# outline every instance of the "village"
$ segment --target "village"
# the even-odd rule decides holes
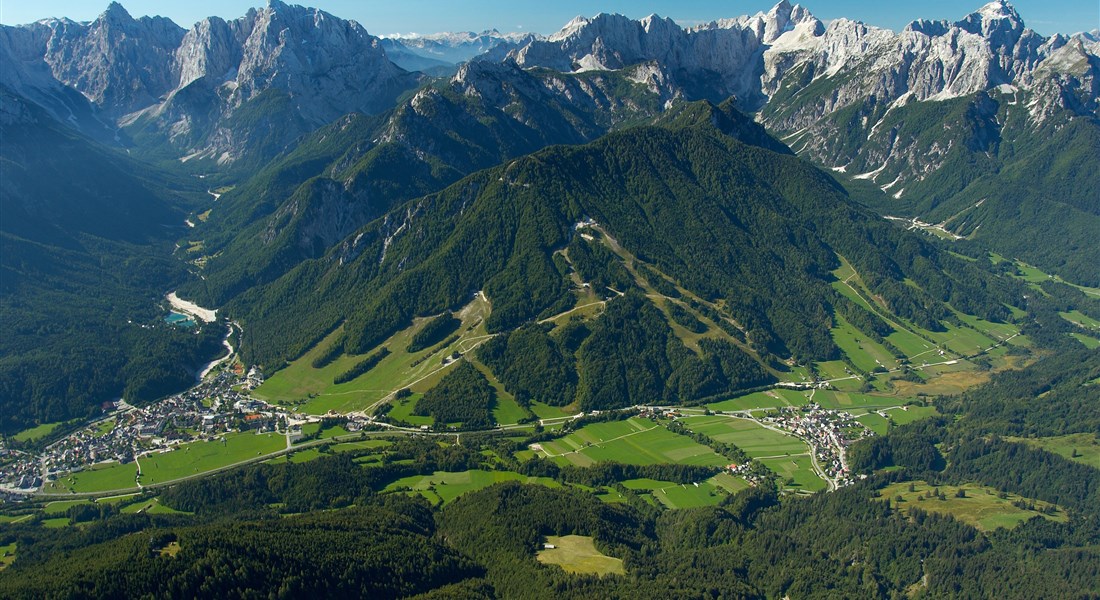
[[[303,424],[320,421],[322,417],[304,415],[259,399],[249,393],[263,382],[263,375],[256,367],[246,370],[238,364],[215,370],[195,387],[145,407],[135,407],[122,400],[104,404],[104,415],[36,452],[0,445],[0,493],[9,499],[39,493],[56,480],[102,465],[128,464],[196,442],[226,440],[226,435],[248,433],[285,435],[287,449],[303,439]],[[815,470],[834,489],[853,483],[844,453],[849,443],[874,434],[845,411],[826,410],[814,402],[805,406],[775,409],[759,415],[746,410],[726,415],[753,420],[764,427],[799,439],[808,445]],[[625,410],[643,417],[674,420],[698,412],[692,408],[636,406]],[[346,431],[355,432],[372,425],[402,429],[361,413],[342,417]],[[752,482],[764,475],[751,463],[730,466],[734,474]],[[415,430],[422,434],[430,430],[427,426]],[[588,414],[599,417],[599,410]],[[582,413],[569,419],[586,416]]]
[[[850,485],[853,481],[846,459],[846,448],[855,441],[875,435],[872,431],[856,420],[854,416],[844,411],[829,411],[812,402],[804,407],[786,407],[764,416],[763,422],[772,425],[801,439],[810,446],[814,463],[834,488]]]
[[[6,495],[33,494],[52,480],[105,463],[126,464],[146,456],[168,451],[182,445],[198,441],[224,439],[225,434],[237,432],[275,432],[285,434],[290,444],[302,437],[302,424],[318,418],[306,417],[252,397],[249,392],[263,382],[263,376],[255,367],[246,372],[238,365],[236,369],[228,368],[216,371],[193,388],[142,408],[134,407],[121,400],[105,404],[106,415],[80,428],[36,453],[0,446],[0,491]],[[350,422],[349,429],[359,429]]]

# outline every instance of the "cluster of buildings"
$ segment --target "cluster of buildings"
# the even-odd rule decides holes
[[[0,471],[4,474],[3,485],[14,489],[35,488],[41,485],[40,471],[32,455],[8,447],[0,439]],[[3,489],[0,487],[0,499],[3,499]]]
[[[62,474],[78,472],[104,462],[127,463],[146,453],[165,451],[177,445],[216,437],[232,431],[285,431],[295,418],[287,411],[253,398],[246,392],[262,382],[262,375],[254,368],[246,375],[229,369],[219,371],[193,388],[143,408],[137,408],[121,402],[112,404],[109,416],[83,427],[35,454],[0,448],[0,491],[30,493]]]
[[[843,411],[826,411],[814,402],[802,407],[781,408],[778,412],[764,417],[763,421],[787,432],[805,441],[810,447],[816,463],[823,473],[835,486],[840,487],[851,484],[853,480],[846,459],[846,448],[856,440],[875,435],[872,431],[857,421],[853,415]]]

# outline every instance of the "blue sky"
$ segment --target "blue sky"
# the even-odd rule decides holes
[[[512,0],[287,0],[288,2],[316,6],[339,17],[356,19],[375,35],[412,32],[425,33],[496,28],[502,31],[530,31],[547,34],[555,31],[577,14],[589,16],[602,12],[615,12],[638,18],[654,13],[688,24],[765,11],[775,3],[771,0],[560,0],[553,2],[531,2]],[[803,4],[820,19],[827,20],[842,16],[897,30],[913,19],[920,18],[956,20],[981,6],[984,0],[924,0],[807,0]],[[1017,0],[1012,2],[1027,24],[1044,35],[1073,32],[1100,28],[1100,0]],[[215,15],[230,19],[240,16],[250,7],[266,4],[266,0],[190,0],[183,2],[166,2],[162,0],[121,0],[133,16],[162,14],[186,28],[205,16]],[[92,20],[107,7],[107,0],[0,0],[0,24],[27,23],[41,18],[66,16],[79,21]]]

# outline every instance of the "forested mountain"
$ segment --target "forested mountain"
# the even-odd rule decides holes
[[[584,146],[554,147],[468,177],[442,191],[398,207],[318,258],[307,260],[270,284],[252,288],[229,303],[228,310],[248,324],[244,351],[249,359],[273,369],[302,352],[343,322],[348,352],[366,352],[417,317],[463,306],[474,292],[484,289],[493,307],[488,323],[491,332],[514,328],[571,299],[569,279],[553,256],[578,237],[573,224],[590,217],[617,243],[709,302],[719,303],[754,349],[776,360],[825,360],[837,353],[828,332],[835,296],[828,284],[841,254],[871,276],[871,285],[898,313],[933,328],[948,315],[941,302],[974,302],[967,307],[995,320],[1008,316],[1001,302],[1020,303],[1018,293],[984,277],[967,262],[955,259],[857,207],[833,180],[796,158],[728,103],[718,106],[703,102],[669,112],[653,125],[625,129]],[[907,277],[918,285],[902,285]],[[790,290],[776,297],[774,289]]]
[[[883,214],[912,217],[943,226],[952,233],[1093,285],[1098,283],[1096,244],[1089,243],[1100,225],[1096,196],[1100,93],[1100,61],[1095,41],[1087,35],[1043,37],[1027,27],[1017,11],[1004,0],[993,1],[957,22],[918,20],[898,33],[842,18],[825,25],[802,7],[782,1],[765,14],[718,21],[688,29],[654,15],[638,22],[616,14],[575,19],[554,35],[512,50],[507,57],[524,66],[541,66],[565,72],[630,69],[642,63],[668,74],[664,86],[689,98],[736,96],[742,109],[760,110],[761,121],[802,155],[880,189],[868,202]]]
[[[865,194],[865,201],[882,214],[921,218],[982,246],[1015,256],[1086,283],[1097,284],[1090,233],[1100,224],[1091,189],[1096,188],[1098,69],[1097,42],[1087,34],[1045,37],[1033,32],[1010,4],[996,0],[957,21],[916,21],[898,33],[841,18],[826,25],[804,8],[784,0],[767,11],[686,28],[656,15],[637,21],[618,15],[579,17],[549,38],[451,34],[405,40],[423,57],[439,52],[449,65],[461,60],[555,72],[537,75],[577,130],[593,119],[590,103],[631,105],[639,96],[625,81],[648,87],[654,97],[641,102],[648,113],[677,98],[721,101],[732,95],[742,110],[759,111],[761,121],[802,154],[884,192]],[[187,31],[165,19],[133,19],[118,3],[87,25],[63,19],[0,29],[0,51],[12,66],[1,75],[8,86],[105,142],[136,145],[148,157],[227,182],[247,179],[278,153],[295,151],[301,137],[352,112],[382,114],[403,94],[427,81],[396,66],[387,58],[385,45],[408,59],[410,49],[369,36],[361,25],[319,11],[275,2],[235,20],[204,19]],[[478,83],[450,84],[475,105],[456,104],[448,114],[485,120],[483,103],[512,118],[488,126],[499,134],[487,147],[468,126],[450,129],[449,139],[502,160],[533,151],[537,147],[504,148],[516,129],[536,128],[555,133],[540,144],[589,141],[604,130],[577,138],[549,126],[523,102],[494,93],[492,75]],[[610,86],[576,85],[573,78],[581,72],[621,80]],[[1029,244],[1031,239],[1053,230],[1068,244]],[[493,164],[487,160],[458,170],[462,176]],[[427,149],[447,167],[459,165]],[[270,265],[246,266],[254,274]],[[390,139],[371,130],[370,140]],[[315,168],[308,177],[328,175]]]
[[[897,33],[845,19],[823,21],[784,0],[766,12],[684,27],[665,17],[579,16],[554,35],[448,34],[382,41],[355,20],[270,0],[236,19],[205,18],[187,30],[161,17],[134,18],[117,2],[88,24],[57,18],[0,29],[0,577],[0,597],[785,598],[1089,598],[1100,595],[1100,270],[1100,42],[1095,34],[1040,36],[1003,0],[954,21],[917,21]],[[108,399],[144,405],[191,387],[198,368],[223,353],[225,335],[233,356],[201,385],[147,409],[122,408],[98,421]],[[168,324],[167,291],[218,312],[214,322]],[[557,560],[579,551],[587,567]]]
[[[0,87],[0,201],[2,245],[0,299],[5,325],[0,347],[0,429],[14,431],[36,422],[53,422],[92,415],[102,402],[125,396],[136,402],[149,401],[192,384],[199,363],[220,349],[220,326],[208,326],[198,336],[163,324],[158,304],[166,291],[186,277],[186,268],[172,256],[173,240],[185,230],[184,217],[198,194],[175,193],[164,187],[174,177],[91,142],[57,122],[35,104]]]
[[[294,149],[218,200],[205,223],[199,224],[196,234],[205,240],[206,253],[213,256],[206,264],[202,286],[193,288],[194,294],[217,306],[255,285],[271,282],[304,259],[318,258],[346,236],[405,201],[442,188],[471,173],[554,144],[573,144],[593,140],[613,127],[659,113],[663,98],[624,74],[595,73],[576,76],[524,71],[513,65],[476,63],[463,66],[453,78],[425,87],[392,110],[380,116],[349,115],[307,137]]]

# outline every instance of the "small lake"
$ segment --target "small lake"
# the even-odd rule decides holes
[[[190,328],[195,326],[196,324],[193,318],[187,315],[172,311],[169,315],[165,317],[165,322],[169,324],[176,325],[181,327]]]

